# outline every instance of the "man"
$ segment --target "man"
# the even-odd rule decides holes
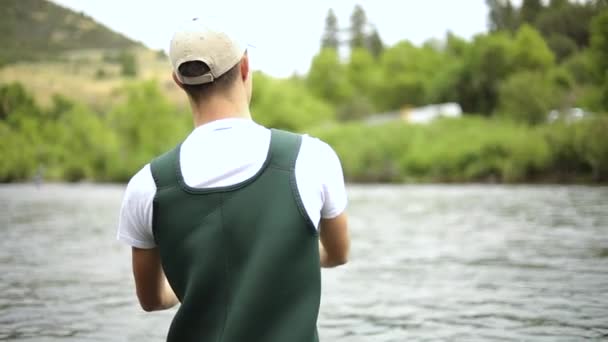
[[[310,342],[318,340],[316,326],[320,300],[320,267],[333,267],[346,263],[349,249],[344,182],[340,162],[333,150],[318,139],[266,128],[252,121],[249,106],[252,93],[252,77],[247,51],[226,33],[202,27],[195,19],[190,27],[176,33],[172,39],[169,53],[173,68],[173,79],[188,95],[196,128],[178,147],[155,159],[136,174],[128,184],[120,215],[118,238],[132,246],[132,265],[138,299],[144,311],[164,310],[181,303],[169,330],[167,341],[278,342]]]

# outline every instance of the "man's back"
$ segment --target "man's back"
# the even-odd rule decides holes
[[[270,143],[270,130],[248,119],[226,119],[216,121],[196,128],[182,143],[180,154],[180,165],[185,184],[193,188],[201,189],[234,185],[252,177],[261,169],[267,156]],[[303,135],[301,145],[295,164],[296,185],[308,216],[318,230],[320,218],[331,219],[344,212],[347,202],[340,162],[334,151],[325,143],[315,138]],[[130,181],[126,191],[118,233],[118,239],[138,248],[152,248],[156,246],[152,233],[152,202],[156,192],[156,187],[149,165],[145,165]]]
[[[249,107],[252,96],[252,75],[246,48],[228,32],[210,28],[196,18],[185,27],[176,32],[171,41],[169,52],[175,83],[187,94],[196,128],[180,146],[158,158],[138,172],[129,182],[120,215],[118,238],[132,246],[132,262],[137,298],[145,311],[165,310],[182,303],[174,319],[168,338],[173,341],[315,341],[320,292],[320,267],[334,267],[345,263],[348,255],[349,241],[345,210],[346,196],[340,163],[332,148],[319,140],[282,131],[271,131],[252,122]]]
[[[320,276],[318,243],[316,229],[307,216],[293,180],[295,176],[295,163],[301,143],[301,136],[281,131],[273,131],[269,151],[261,169],[252,177],[242,182],[228,186],[203,189],[191,188],[183,182],[178,160],[180,148],[173,150],[152,162],[151,168],[157,187],[154,203],[153,230],[167,279],[182,304],[173,321],[167,341],[297,341],[308,342],[316,340],[316,326],[320,297]]]
[[[315,341],[320,294],[320,277],[318,239],[318,228],[321,217],[330,218],[342,213],[346,203],[341,167],[333,150],[323,142],[310,137],[270,130],[249,120],[229,119],[216,121],[198,128],[177,148],[157,159],[142,169],[129,183],[122,213],[137,213],[122,216],[118,238],[130,243],[139,240],[138,248],[157,248],[169,283],[182,304],[172,324],[168,337],[169,341],[199,340],[204,337],[222,341]]]

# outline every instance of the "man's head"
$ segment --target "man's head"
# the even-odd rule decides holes
[[[211,29],[202,25],[199,20],[193,19],[189,26],[175,33],[171,42],[169,54],[173,68],[173,77],[175,81],[189,96],[193,103],[200,104],[215,98],[221,98],[239,102],[243,101],[250,102],[252,88],[248,57],[244,47],[236,38],[224,32]]]

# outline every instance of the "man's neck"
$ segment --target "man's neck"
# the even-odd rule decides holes
[[[251,119],[251,115],[248,106],[244,104],[240,105],[222,98],[216,99],[197,104],[191,102],[191,105],[193,113],[194,126],[197,127],[213,121],[231,118],[238,118]]]

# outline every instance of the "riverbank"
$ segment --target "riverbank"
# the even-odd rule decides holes
[[[574,123],[560,122],[535,126],[522,125],[511,122],[477,117],[443,120],[427,125],[408,125],[401,123],[394,123],[378,126],[355,124],[336,126],[316,131],[316,135],[326,141],[336,150],[342,161],[347,179],[355,182],[422,183],[464,183],[471,182],[494,183],[605,183],[608,179],[608,140],[605,135],[608,131],[608,117],[597,116]]]
[[[531,125],[505,120],[500,117],[488,118],[476,115],[467,115],[457,119],[442,119],[426,125],[410,124],[398,121],[381,125],[372,125],[357,121],[343,122],[322,115],[313,120],[309,113],[318,113],[324,106],[300,107],[292,105],[280,107],[259,100],[251,109],[255,120],[266,126],[293,130],[319,137],[334,148],[342,162],[347,181],[358,183],[581,183],[599,184],[608,182],[608,115],[591,115],[575,122],[560,122]],[[41,108],[20,85],[9,85],[3,89],[6,104],[0,124],[0,183],[35,180],[60,181],[126,182],[136,172],[153,158],[171,148],[184,139],[192,129],[190,114],[172,104],[162,93],[154,81],[126,87],[123,92],[126,99],[102,112],[58,95],[50,108]],[[291,108],[292,112],[285,112],[280,108]]]

